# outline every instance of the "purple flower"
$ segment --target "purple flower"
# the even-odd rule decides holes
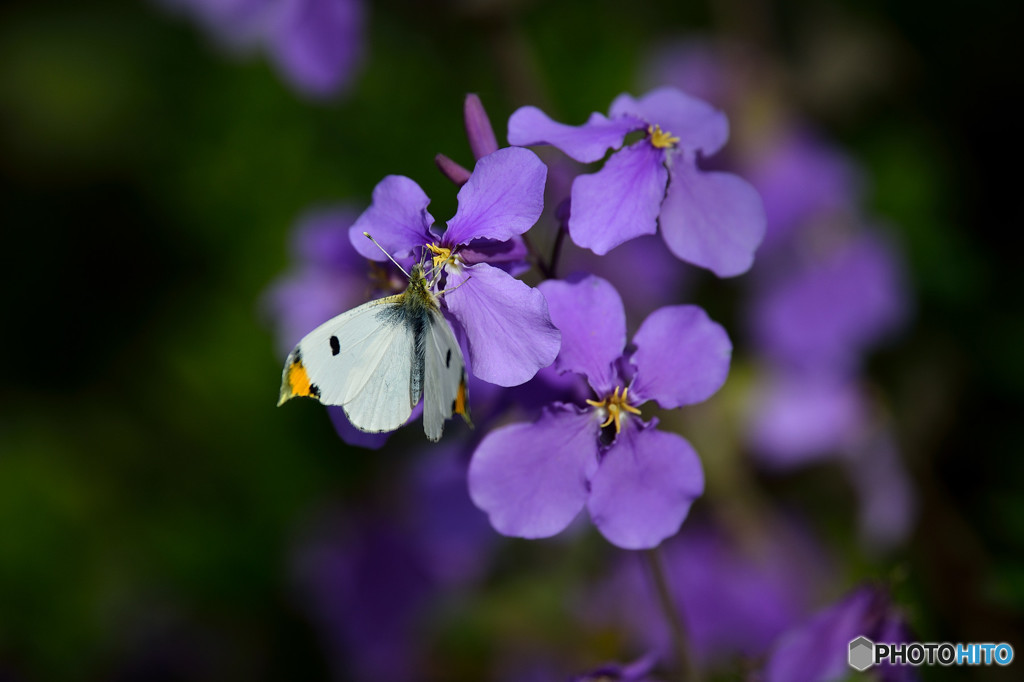
[[[859,170],[847,156],[822,140],[807,127],[793,125],[779,133],[766,150],[762,150],[746,164],[749,169],[748,176],[763,198],[767,219],[766,249],[784,243],[788,237],[815,217],[832,214],[855,207],[861,198],[863,181]]]
[[[319,532],[316,538],[302,548],[296,558],[295,573],[303,604],[318,628],[323,646],[340,679],[346,670],[357,679],[396,680],[413,679],[422,653],[419,649],[418,619],[434,594],[435,588],[407,532],[394,519],[350,512],[341,517],[345,523],[334,523],[331,530]]]
[[[653,682],[654,678],[649,675],[657,663],[657,657],[650,654],[628,664],[608,663],[583,674],[573,677],[571,682]]]
[[[229,46],[240,47],[260,44],[266,49],[285,79],[301,93],[315,97],[329,96],[346,87],[355,71],[363,51],[364,9],[362,0],[161,0],[166,4],[184,9],[192,14],[219,40]]]
[[[267,46],[274,61],[285,78],[301,92],[314,97],[328,96],[346,87],[355,71],[363,50],[362,37],[364,30],[364,9],[361,0],[288,0],[283,3],[274,23],[268,30]]]
[[[870,407],[859,383],[842,374],[777,370],[768,370],[753,389],[750,403],[753,408],[748,418],[746,438],[762,463],[771,469],[788,470],[827,458],[854,445],[870,422]]]
[[[676,607],[683,618],[695,658],[704,670],[732,662],[738,656],[750,659],[763,655],[779,635],[800,622],[807,614],[830,571],[827,560],[803,529],[759,519],[757,527],[744,526],[745,533],[731,533],[724,527],[693,521],[659,548]],[[649,565],[626,555],[617,570],[588,602],[586,621],[611,624],[626,631],[631,646],[671,655],[673,643],[651,583]]]
[[[784,634],[776,644],[764,669],[765,682],[822,682],[844,679],[851,673],[847,663],[849,642],[862,635],[873,641],[901,643],[907,640],[908,634],[904,618],[894,606],[885,590],[876,586],[865,586],[856,590],[839,602],[815,615],[808,621]],[[917,680],[916,670],[910,667],[886,665],[877,669],[882,680]]]
[[[899,253],[882,237],[865,229],[852,236],[837,232],[830,223],[814,222],[791,235],[811,243],[800,251],[794,238],[782,243],[789,246],[772,250],[753,273],[761,283],[750,304],[749,317],[755,347],[768,367],[755,391],[747,428],[747,439],[761,463],[779,471],[826,458],[840,457],[848,469],[860,501],[860,527],[864,540],[878,550],[898,544],[911,530],[915,514],[914,493],[889,428],[883,422],[860,372],[868,351],[904,324],[909,307]]]
[[[906,319],[908,304],[898,252],[887,242],[871,232],[865,231],[852,238],[838,236],[838,243],[824,248],[817,246],[817,253],[798,264],[787,262],[781,273],[762,282],[751,302],[750,313],[754,342],[761,353],[777,363],[790,368],[827,368],[832,372],[845,373],[859,368],[866,351],[899,328]]]
[[[565,272],[585,271],[609,280],[621,295],[627,315],[627,327],[634,330],[641,320],[658,308],[675,303],[683,299],[688,285],[697,271],[681,265],[656,235],[640,236],[617,247],[606,256],[599,256],[568,241],[563,248],[561,270]]]
[[[464,331],[468,343],[470,367],[475,376],[500,386],[514,386],[525,382],[554,360],[559,348],[559,332],[551,323],[544,295],[504,271],[526,256],[519,243],[513,240],[536,223],[542,208],[546,168],[532,151],[506,147],[479,159],[471,176],[458,192],[458,210],[443,232],[436,231],[427,208],[430,200],[416,183],[405,176],[388,176],[374,188],[372,204],[351,228],[351,240],[356,249],[369,259],[383,260],[387,257],[363,236],[364,231],[372,235],[383,248],[397,258],[429,252],[438,271],[435,281],[444,280],[443,304]]]
[[[512,424],[490,432],[479,445],[470,464],[469,485],[473,503],[488,513],[492,526],[502,534],[530,538],[548,537],[565,529],[585,505],[599,531],[613,544],[628,549],[652,548],[677,531],[695,498],[703,492],[703,472],[695,451],[682,436],[656,429],[657,420],[642,421],[639,406],[652,399],[665,409],[704,401],[721,387],[727,375],[732,346],[724,330],[696,306],[664,307],[647,317],[634,337],[635,350],[627,353],[625,315],[620,297],[609,283],[592,275],[572,281],[548,280],[539,286],[548,300],[552,319],[562,333],[562,347],[554,364],[557,371],[582,373],[597,397],[584,407],[556,402],[546,407],[536,422]]]
[[[522,107],[509,119],[509,141],[516,145],[551,144],[579,162],[589,163],[600,160],[609,148],[618,149],[597,173],[579,176],[572,185],[569,231],[573,241],[602,255],[627,240],[657,231],[659,225],[667,247],[680,259],[708,269],[721,277],[735,276],[749,270],[765,229],[765,214],[759,195],[749,183],[730,173],[701,171],[697,157],[713,154],[723,146],[729,134],[725,116],[706,103],[672,88],[659,88],[637,99],[623,93],[612,104],[608,117],[594,112],[586,124],[574,127],[554,122],[536,107]],[[643,132],[643,137],[627,147],[622,147],[628,133]]]
[[[427,631],[422,627],[435,604],[473,586],[488,566],[496,538],[480,515],[472,507],[465,488],[466,448],[444,444],[431,448],[431,456],[418,459],[415,468],[400,477],[391,496],[405,503],[384,509],[349,509],[318,517],[294,557],[293,570],[302,605],[315,623],[338,679],[408,680],[421,678]]]

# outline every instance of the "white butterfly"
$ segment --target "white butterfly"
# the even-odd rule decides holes
[[[441,438],[445,421],[456,412],[468,420],[465,361],[457,340],[441,312],[438,296],[433,292],[420,264],[416,264],[408,275],[409,283],[405,292],[366,303],[325,322],[304,337],[289,354],[284,367],[279,405],[296,396],[313,397],[323,404],[341,406],[352,425],[363,431],[377,433],[395,430],[407,421],[420,398],[424,398],[423,421],[426,438],[436,442]]]

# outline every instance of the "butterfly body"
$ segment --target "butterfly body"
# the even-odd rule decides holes
[[[283,373],[279,405],[296,396],[312,397],[324,404],[341,406],[352,425],[366,432],[378,433],[395,430],[406,422],[420,399],[424,399],[424,430],[430,441],[440,440],[445,420],[457,412],[467,418],[465,362],[460,347],[441,311],[437,295],[433,293],[420,265],[415,265],[410,274],[408,287],[405,292],[366,303],[330,320],[306,335],[289,354]]]

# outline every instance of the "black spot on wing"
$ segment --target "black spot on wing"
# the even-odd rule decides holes
[[[447,350],[445,362],[446,368],[449,368],[452,355],[452,352],[450,348]]]
[[[311,383],[309,389],[311,395],[318,399],[320,398],[321,394],[319,387],[316,385]]]
[[[332,353],[333,356],[337,356],[340,352],[340,343],[338,337],[332,335],[329,341]]]

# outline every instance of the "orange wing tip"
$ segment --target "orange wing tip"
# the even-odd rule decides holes
[[[311,397],[319,400],[321,390],[312,383],[304,366],[298,357],[290,361],[284,373],[278,404],[278,407],[293,397]]]
[[[468,404],[467,387],[464,378],[459,387],[454,407],[454,412],[461,415],[469,427],[474,428],[468,412]]]

